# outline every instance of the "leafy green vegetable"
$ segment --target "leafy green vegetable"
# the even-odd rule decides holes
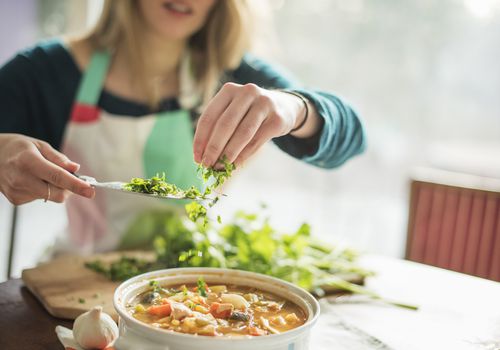
[[[154,241],[153,248],[156,254],[156,260],[148,263],[135,259],[124,257],[107,267],[98,261],[86,265],[114,280],[122,280],[136,274],[163,268],[184,267],[220,267],[247,270],[274,276],[291,282],[311,291],[318,290],[323,286],[332,285],[343,289],[360,293],[364,288],[345,281],[339,276],[353,273],[363,276],[369,276],[373,273],[356,265],[357,254],[352,250],[328,245],[313,238],[310,233],[310,227],[306,224],[300,226],[297,231],[289,234],[281,233],[271,226],[267,219],[255,214],[239,212],[231,223],[215,227],[208,222],[204,228],[202,221],[194,225],[178,216],[155,212],[138,219],[142,222],[151,221],[151,223],[143,226],[154,230]],[[139,231],[146,235],[153,235],[149,232]]]

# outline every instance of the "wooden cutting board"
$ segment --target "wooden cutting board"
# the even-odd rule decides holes
[[[99,259],[105,262],[117,260],[123,255],[132,256],[144,259],[150,259],[154,256],[148,252],[129,252],[125,253],[111,253],[95,255],[89,257],[71,256],[62,256],[34,268],[23,270],[22,279],[27,287],[39,300],[50,314],[59,318],[74,319],[82,313],[97,305],[101,305],[104,311],[117,320],[118,316],[113,307],[113,297],[114,291],[121,282],[114,282],[84,266],[85,262]]]
[[[50,314],[58,318],[73,319],[97,305],[101,305],[104,311],[117,320],[118,316],[113,306],[113,292],[120,283],[111,281],[102,275],[84,267],[85,262],[100,259],[105,263],[117,260],[124,255],[148,260],[154,258],[153,253],[137,251],[134,252],[117,252],[95,255],[87,257],[73,256],[62,256],[34,268],[23,270],[22,279],[27,287],[39,300]],[[356,275],[342,277],[354,283],[363,284],[363,279]],[[338,289],[330,287],[325,291],[329,294],[338,293]]]

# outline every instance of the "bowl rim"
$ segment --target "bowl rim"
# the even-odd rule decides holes
[[[157,270],[138,275],[122,282],[115,290],[113,300],[113,305],[118,314],[127,324],[130,323],[134,325],[134,330],[140,330],[146,334],[150,334],[158,336],[165,335],[180,339],[192,340],[196,339],[205,342],[215,342],[217,341],[232,342],[250,341],[254,342],[280,340],[280,338],[294,338],[305,332],[316,323],[320,314],[320,305],[317,299],[310,293],[306,290],[296,285],[278,278],[259,273],[237,269],[206,267],[184,267],[180,268],[174,268]],[[311,308],[312,316],[307,319],[305,323],[300,326],[279,334],[271,334],[263,336],[223,337],[211,337],[172,331],[155,328],[136,319],[128,313],[124,305],[126,301],[121,302],[121,297],[129,288],[136,289],[142,288],[144,282],[157,278],[175,276],[179,276],[185,273],[196,273],[198,270],[200,274],[204,273],[236,273],[239,277],[248,278],[250,283],[252,276],[257,277],[269,283],[273,282],[284,287],[297,297],[304,299],[304,303],[309,303]]]

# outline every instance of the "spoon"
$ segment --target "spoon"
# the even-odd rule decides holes
[[[89,176],[83,175],[74,174],[75,176],[91,185],[93,187],[97,188],[101,188],[124,192],[130,194],[146,196],[164,199],[168,199],[183,200],[187,199],[199,201],[207,200],[211,200],[211,198],[203,197],[186,197],[183,191],[178,194],[164,194],[166,195],[144,193],[140,192],[136,192],[127,190],[125,186],[127,184],[124,182],[115,181],[113,182],[99,182],[94,178]]]

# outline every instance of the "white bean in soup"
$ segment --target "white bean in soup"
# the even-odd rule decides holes
[[[197,285],[159,286],[156,282],[151,282],[151,289],[136,296],[128,305],[128,310],[133,317],[153,327],[176,332],[209,336],[230,336],[234,337],[249,336],[264,336],[270,334],[278,334],[298,327],[306,323],[306,316],[302,309],[290,301],[273,294],[250,287],[234,285],[218,285],[211,287],[200,279]]]

